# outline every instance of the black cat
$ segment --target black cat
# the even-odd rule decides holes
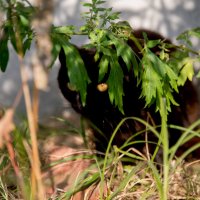
[[[76,47],[78,50],[85,64],[91,82],[88,86],[87,90],[86,107],[82,106],[79,93],[71,90],[68,86],[69,79],[67,74],[66,59],[63,49],[61,51],[59,57],[61,65],[58,76],[58,81],[60,89],[65,98],[69,101],[74,109],[79,113],[91,121],[104,135],[99,134],[98,131],[94,130],[94,135],[96,139],[96,149],[104,152],[113,131],[119,123],[124,117],[132,116],[141,118],[153,125],[160,125],[161,122],[159,113],[155,111],[155,107],[145,108],[145,103],[143,99],[139,98],[141,93],[141,88],[136,86],[136,79],[132,73],[127,71],[124,68],[124,77],[123,84],[124,94],[123,99],[124,115],[114,106],[110,102],[108,92],[106,89],[107,85],[99,85],[98,80],[98,63],[94,61],[95,50],[87,50],[83,48]],[[179,104],[181,106],[172,106],[172,111],[169,115],[168,120],[168,124],[175,124],[181,126],[187,126],[196,120],[199,115],[199,104],[196,90],[191,82],[187,81],[185,85],[179,88],[179,94],[175,93],[175,99]],[[135,133],[144,129],[144,125],[136,121],[131,120],[127,120],[120,128],[113,142],[113,144],[120,146],[131,136]],[[165,40],[168,44],[170,41],[159,34],[148,30],[137,30],[133,32],[136,38],[143,39],[143,32],[146,32],[149,40],[154,40],[158,39]],[[175,143],[180,135],[177,131],[170,130],[170,145]],[[140,52],[132,41],[128,39],[128,43],[137,55],[139,57],[141,57]],[[152,51],[157,54],[159,54],[160,49],[157,45]],[[144,135],[140,134],[135,140],[144,140]],[[149,134],[149,140],[155,140],[153,134]],[[137,144],[133,147],[141,148],[145,145]],[[123,61],[121,59],[119,64],[124,65]]]

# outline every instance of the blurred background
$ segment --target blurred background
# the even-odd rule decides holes
[[[108,7],[113,7],[113,10],[121,12],[121,20],[127,20],[134,29],[143,28],[149,29],[160,33],[164,36],[171,39],[174,42],[176,42],[176,37],[185,30],[199,26],[200,20],[200,5],[199,0],[108,0],[105,5]],[[58,88],[57,79],[57,75],[59,67],[59,63],[58,60],[49,72],[49,86],[47,92],[40,92],[40,121],[45,120],[52,116],[62,116],[75,118],[77,116],[73,112],[70,106],[62,96]],[[17,57],[12,48],[10,48],[10,58],[8,67],[5,73],[0,72],[0,106],[8,107],[12,105],[15,97],[20,88],[21,81],[20,80]],[[79,3],[86,1],[72,0],[54,0],[54,25],[58,26],[61,25],[75,25],[79,26],[83,24],[81,17],[81,13],[87,10]],[[87,42],[87,38],[78,36],[80,37],[73,37],[72,40],[73,44],[81,45]],[[25,112],[23,98],[16,112],[23,116]],[[28,64],[31,53],[31,50],[26,56],[25,60]],[[195,45],[199,50],[200,45],[197,41]],[[32,75],[30,72],[28,79],[32,80]],[[34,4],[34,0],[30,2]]]

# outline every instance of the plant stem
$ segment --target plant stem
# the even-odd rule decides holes
[[[11,14],[11,18],[12,22],[15,27],[15,32],[16,44],[17,48],[20,71],[22,83],[22,88],[24,96],[26,109],[27,114],[31,140],[32,148],[32,156],[31,154],[33,161],[32,170],[34,182],[37,184],[36,189],[37,187],[37,191],[33,191],[33,198],[40,200],[44,200],[44,193],[43,186],[41,178],[42,177],[41,175],[40,164],[38,148],[37,141],[36,127],[34,114],[32,109],[32,105],[30,92],[27,81],[27,76],[24,63],[23,62],[23,51],[22,40],[20,34],[20,29],[18,26],[18,21],[16,16],[12,15],[12,12]]]
[[[37,133],[38,128],[38,124],[39,108],[39,91],[37,87],[36,86],[35,82],[34,80],[33,93],[33,104],[32,106],[33,110],[33,114],[35,126],[36,131]]]
[[[163,183],[162,198],[160,199],[165,200],[167,200],[168,192],[168,185],[169,167],[169,157],[168,159],[169,151],[169,143],[168,138],[167,121],[167,114],[166,107],[165,98],[161,98],[160,101],[160,105],[161,111],[160,109],[161,121],[161,132],[163,147]]]
[[[37,136],[35,123],[35,119],[32,108],[31,97],[27,82],[25,67],[22,62],[22,59],[19,55],[20,66],[20,70],[22,82],[23,90],[25,101],[27,115],[30,132],[32,147],[32,157],[34,166],[32,166],[32,170],[36,180],[38,192],[38,199],[43,199],[44,195],[43,191],[43,187],[41,177],[40,164],[38,148],[37,141]]]
[[[142,54],[142,50],[143,48],[141,44],[140,44],[138,39],[132,34],[131,33],[130,39],[134,42],[136,46],[140,51]]]

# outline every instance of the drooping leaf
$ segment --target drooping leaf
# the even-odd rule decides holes
[[[123,108],[123,94],[124,96],[123,87],[123,71],[121,67],[118,62],[117,57],[118,56],[113,56],[114,60],[113,58],[110,62],[111,69],[110,70],[110,74],[107,82],[108,86],[108,90],[109,96],[111,103],[118,107],[120,111],[120,112],[124,113]]]
[[[50,65],[47,67],[51,68],[55,62],[60,52],[61,48],[62,47],[58,44],[54,44],[52,50],[51,55],[52,55],[51,59],[52,58]]]
[[[171,103],[174,105],[178,106],[179,105],[175,100],[173,96],[173,91],[170,86],[171,85],[167,84],[167,80],[164,84],[163,89],[165,95],[164,95],[166,102],[165,104],[167,111],[171,112]]]
[[[30,38],[25,39],[25,41],[23,43],[23,51],[25,52],[23,52],[25,56],[25,54],[28,49],[29,51],[32,43],[32,37]]]
[[[80,92],[81,99],[83,106],[85,106],[86,100],[87,90],[87,86],[90,81],[83,61],[76,47],[71,44],[67,42],[66,45],[64,45],[62,46],[64,50],[66,57],[66,66],[68,69],[68,74],[70,82],[70,84],[74,86],[78,92]]]
[[[124,43],[120,46],[121,45],[117,45],[117,53],[119,57],[121,56],[123,60],[126,64],[128,70],[130,70],[132,65],[137,68],[138,66],[137,67],[137,62],[134,54],[132,49],[125,43]]]
[[[68,42],[71,37],[71,36],[73,33],[74,27],[72,26],[56,27],[52,26],[50,31],[50,35],[53,45],[59,45],[61,46],[66,44],[66,42]]]
[[[155,70],[159,75],[162,80],[165,80],[165,77],[168,76],[169,78],[169,82],[171,86],[174,90],[178,91],[177,86],[177,82],[176,82],[178,78],[177,74],[176,74],[168,64],[162,60],[156,55],[148,49],[147,51],[146,49],[146,54],[148,58],[152,63]]]
[[[164,64],[167,76],[168,79],[169,77],[169,81],[165,81],[168,83],[170,83],[170,85],[173,89],[174,90],[177,92],[178,92],[178,83],[177,85],[178,76],[170,67],[170,66],[165,63]]]
[[[112,57],[114,50],[110,48],[105,48],[107,47],[100,46],[99,48],[99,52],[101,52],[105,55],[110,56],[108,57]]]
[[[147,48],[146,47],[145,58],[147,59],[151,62],[154,69],[159,75],[161,78],[165,76],[166,70],[165,72],[165,67],[163,67],[163,62],[151,51]]]
[[[175,101],[172,94],[174,90],[178,92],[177,81],[178,77],[177,75],[167,63],[163,61],[152,52],[146,47],[145,50],[144,56],[142,59],[142,64],[144,72],[142,74],[142,95],[145,99],[146,103],[146,106],[150,106],[152,103],[156,102],[156,110],[160,110],[160,99],[164,98],[166,101],[166,107],[167,111],[171,111],[171,103],[175,105],[178,105]]]
[[[144,70],[142,76],[142,91],[141,96],[145,98],[146,104],[146,106],[148,106],[152,104],[156,99],[157,95],[162,96],[162,86],[161,79],[159,75],[155,69],[152,64],[149,60],[148,56],[146,55],[145,54],[142,60],[142,64],[144,68]]]
[[[115,46],[117,52],[117,56],[122,58],[126,65],[128,70],[133,66],[135,71],[134,70],[135,74],[137,74],[137,70],[135,70],[139,68],[138,67],[137,61],[135,57],[135,55],[133,51],[130,46],[121,39],[114,37],[114,35],[110,34],[109,35],[109,36]]]
[[[8,38],[9,36],[9,39],[15,51],[18,52],[18,51],[16,43],[15,32],[13,28],[12,24],[8,23],[8,25],[7,23],[4,29],[5,33],[5,36],[6,34]]]
[[[108,70],[109,63],[110,61],[109,56],[105,55],[103,55],[99,63],[99,76],[98,81],[101,82]]]

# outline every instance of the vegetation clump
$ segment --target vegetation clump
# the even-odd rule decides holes
[[[27,1],[8,0],[0,2],[0,8],[4,14],[4,19],[0,28],[0,68],[2,72],[6,72],[9,56],[9,43],[18,55],[19,66],[22,82],[22,88],[19,92],[11,108],[4,111],[0,121],[0,176],[0,195],[2,199],[47,199],[42,178],[42,170],[48,169],[50,172],[54,166],[82,159],[91,159],[91,167],[76,177],[74,185],[66,190],[60,190],[50,199],[69,199],[81,191],[87,191],[84,198],[90,199],[94,194],[90,188],[97,188],[96,199],[159,199],[163,200],[181,198],[196,199],[199,195],[198,177],[187,171],[193,163],[184,165],[184,159],[200,146],[197,142],[176,157],[179,147],[192,140],[200,138],[198,128],[200,121],[198,120],[186,128],[180,124],[168,124],[178,105],[182,108],[183,112],[187,113],[187,106],[183,106],[175,96],[183,95],[188,98],[188,94],[193,94],[193,88],[190,82],[194,76],[194,63],[199,60],[199,53],[192,48],[191,36],[200,37],[200,28],[195,28],[184,32],[176,39],[183,41],[183,45],[173,45],[162,37],[151,38],[149,33],[140,30],[140,36],[137,38],[137,30],[132,29],[128,23],[119,21],[119,13],[103,6],[106,1],[96,0],[82,4],[89,9],[82,16],[86,23],[79,28],[73,25],[57,27],[48,22],[46,26],[38,20],[39,16],[45,17],[39,5],[34,7]],[[96,117],[97,122],[99,117],[94,115],[87,110],[102,112],[101,108],[91,102],[90,92],[94,90],[107,98],[105,103],[115,110],[120,119],[110,132],[104,153],[96,151],[95,155],[90,151],[78,153],[73,152],[73,156],[68,156],[47,164],[41,168],[41,161],[39,156],[37,134],[42,130],[38,125],[38,105],[39,99],[38,90],[45,89],[47,82],[47,69],[52,67],[59,54],[65,75],[62,73],[67,82],[67,87],[71,91],[70,96],[72,104],[79,97],[76,109],[81,109],[81,113],[90,119]],[[34,41],[39,54],[32,61],[34,74],[33,85],[33,95],[31,95],[25,71],[24,57]],[[22,92],[25,100],[28,123],[19,127],[15,127],[13,117]],[[133,124],[132,139],[125,138],[125,143],[115,146],[115,141],[120,131],[126,126],[128,121]],[[126,114],[130,111],[126,106],[135,94],[131,93],[132,86],[127,90],[126,84],[130,86],[130,82],[137,93],[137,102],[142,101],[139,108],[140,116],[133,113]],[[70,40],[73,35],[88,35],[89,43],[80,48],[73,45]],[[183,132],[172,145],[168,144],[170,140],[168,130],[169,128]],[[154,124],[154,119],[147,115],[149,110],[159,119],[158,128]],[[134,143],[143,143],[145,147],[145,152],[138,150]],[[153,152],[149,148],[153,142],[149,140],[149,132],[155,139]],[[71,131],[81,133],[87,143],[84,131],[72,127]],[[6,178],[7,173],[17,178],[12,178],[11,185]],[[94,63],[95,73],[89,70],[90,62]],[[157,163],[155,158],[160,152],[161,162]],[[144,140],[137,140],[136,136],[144,134]],[[142,110],[147,110],[146,117],[142,116]],[[189,95],[193,102],[197,103],[194,97]],[[41,6],[46,9],[51,9],[51,6],[45,8],[45,3]],[[106,133],[99,131],[99,137]],[[181,186],[176,191],[178,181]],[[182,184],[183,180],[187,180],[186,184]],[[136,129],[137,125],[144,128]],[[43,50],[48,46],[48,51]],[[186,94],[181,94],[187,89]],[[45,41],[45,45],[39,41]],[[39,31],[41,27],[43,31]]]

